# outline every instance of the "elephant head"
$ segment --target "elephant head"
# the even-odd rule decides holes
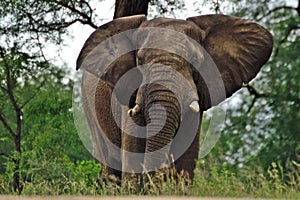
[[[92,73],[100,79],[99,84],[106,87],[110,96],[115,96],[117,105],[128,108],[119,111],[128,113],[129,117],[145,125],[146,138],[143,143],[142,151],[146,153],[154,152],[159,149],[164,149],[158,155],[146,154],[141,162],[146,166],[152,166],[165,160],[165,155],[169,155],[172,151],[172,141],[183,122],[189,123],[196,119],[200,125],[202,112],[219,103],[231,95],[254,78],[262,66],[270,57],[273,43],[271,34],[261,26],[253,22],[235,17],[223,15],[207,15],[189,18],[185,20],[162,18],[148,20],[142,15],[120,18],[99,27],[88,39],[82,49],[77,61],[77,69],[83,68]],[[181,160],[176,167],[180,170],[185,169],[192,178],[199,146],[198,141],[199,134],[195,133],[196,137],[186,152],[182,156]],[[108,114],[102,110],[96,109],[97,116]],[[103,100],[95,98],[96,104],[103,104]],[[98,117],[99,122],[106,126],[102,118]],[[88,82],[83,89],[90,87]],[[110,113],[117,109],[109,109]],[[106,131],[105,135],[111,135]],[[192,164],[187,163],[189,159]],[[125,35],[120,36],[125,31]]]

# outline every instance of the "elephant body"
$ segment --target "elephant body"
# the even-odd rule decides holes
[[[77,69],[81,68],[85,70],[82,83],[82,94],[83,104],[92,135],[97,157],[104,165],[101,175],[103,179],[116,182],[128,179],[137,182],[143,179],[148,180],[142,174],[147,173],[154,174],[154,172],[172,166],[189,179],[193,179],[199,148],[199,138],[201,125],[202,113],[209,108],[221,102],[255,77],[264,63],[268,60],[272,50],[272,36],[266,29],[252,22],[234,17],[222,15],[209,15],[194,17],[184,20],[164,18],[159,18],[148,20],[142,15],[120,18],[99,27],[88,39],[82,49],[77,61]],[[117,38],[125,32],[125,37]],[[118,54],[121,50],[126,53]]]

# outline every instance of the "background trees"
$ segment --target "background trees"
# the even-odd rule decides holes
[[[48,45],[54,44],[61,45],[63,39],[63,35],[67,34],[67,27],[79,21],[83,24],[88,24],[96,29],[97,26],[91,22],[94,16],[93,11],[88,2],[80,1],[1,1],[0,6],[1,17],[0,32],[1,37],[0,54],[0,87],[1,91],[0,95],[1,103],[0,119],[1,123],[0,130],[0,157],[1,155],[0,172],[11,170],[13,181],[12,180],[13,190],[20,193],[23,187],[22,182],[28,178],[23,175],[24,166],[21,167],[26,151],[31,152],[31,151],[48,154],[56,158],[66,155],[74,159],[81,155],[81,159],[88,155],[81,144],[77,136],[72,120],[71,106],[72,90],[72,79],[67,77],[67,70],[66,66],[54,66],[54,61],[49,59],[49,56],[44,52]]]
[[[288,5],[286,1],[230,1],[233,8],[233,14],[239,16],[243,16],[256,21],[266,26],[274,34],[274,50],[270,61],[263,67],[262,71],[256,80],[237,95],[239,97],[239,101],[236,106],[231,107],[222,140],[228,151],[224,155],[233,163],[238,164],[248,164],[254,166],[258,164],[262,165],[264,169],[268,169],[272,162],[279,162],[284,166],[292,160],[299,160],[300,128],[297,124],[299,120],[299,108],[300,86],[299,82],[300,64],[299,56],[300,52],[299,40],[300,30],[299,22],[300,22],[299,2],[295,1],[290,1]]]
[[[30,182],[35,186],[49,181],[51,187],[60,182],[64,185],[72,184],[71,180],[77,182],[85,181],[89,184],[96,180],[100,165],[95,163],[80,141],[73,123],[72,114],[72,89],[73,83],[76,78],[66,63],[60,64],[54,58],[58,58],[60,53],[59,49],[64,47],[64,40],[72,36],[68,28],[80,23],[95,29],[102,24],[101,13],[97,13],[96,6],[101,0],[96,1],[74,0],[54,1],[42,0],[8,0],[0,2],[0,149],[0,192],[8,193],[14,191],[20,193]],[[262,173],[267,173],[274,168],[274,161],[285,169],[281,176],[289,182],[290,173],[299,176],[300,147],[300,128],[299,124],[300,116],[300,86],[299,82],[300,72],[300,1],[269,0],[265,1],[251,0],[216,0],[210,1],[204,0],[203,4],[195,1],[194,9],[203,12],[204,8],[209,8],[211,13],[219,13],[236,15],[253,20],[266,26],[274,35],[274,51],[271,59],[263,68],[256,80],[235,95],[233,99],[225,103],[228,107],[226,125],[219,141],[211,153],[199,163],[199,169],[208,173],[214,168],[218,173],[225,166],[238,175],[240,180],[246,179],[242,172],[250,173],[254,169],[263,169]],[[160,16],[168,16],[177,17],[179,12],[187,12],[186,1],[180,0],[153,0],[149,1],[117,0],[114,18],[133,14],[148,13],[149,17]],[[47,53],[54,46],[59,48],[54,56]],[[210,180],[214,178],[219,180],[220,177],[209,176]],[[299,192],[299,180],[296,184]]]

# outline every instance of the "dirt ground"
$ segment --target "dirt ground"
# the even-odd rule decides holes
[[[140,196],[136,196],[116,197],[104,197],[96,196],[98,197],[74,196],[0,196],[0,200],[140,200],[138,199],[147,200],[197,200],[246,200],[250,200],[252,199],[240,198],[212,198],[208,197],[208,198],[188,197],[177,197],[179,196],[173,197],[158,197]],[[254,199],[257,200],[259,199]]]

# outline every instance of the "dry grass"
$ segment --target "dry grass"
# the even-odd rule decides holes
[[[137,196],[117,197],[98,197],[74,196],[0,196],[0,200],[137,200],[141,199],[146,200],[185,200],[183,199],[192,200],[242,200],[250,200],[252,199],[242,198],[215,198],[209,197],[205,198],[193,197],[187,197],[169,196],[171,197],[163,196],[156,197],[142,196]]]
[[[193,183],[189,183],[185,178],[178,175],[176,177],[172,176],[166,178],[163,173],[153,177],[149,177],[149,184],[145,185],[145,188],[138,188],[126,181],[121,187],[114,184],[109,184],[100,188],[96,182],[84,181],[78,181],[64,177],[66,179],[55,179],[38,181],[32,180],[32,182],[24,182],[24,189],[21,196],[1,196],[1,194],[15,194],[12,190],[11,185],[6,181],[0,177],[0,200],[49,200],[53,199],[60,200],[72,200],[117,199],[169,199],[173,200],[180,199],[187,199],[191,200],[196,199],[202,200],[209,199],[213,200],[224,199],[248,199],[255,198],[296,199],[300,199],[300,165],[295,162],[294,164],[297,168],[288,176],[282,176],[283,172],[283,168],[274,162],[266,174],[261,171],[242,171],[239,176],[231,172],[225,167],[220,169],[216,166],[211,166],[207,172],[200,166],[197,167],[196,176]],[[205,198],[207,197],[215,197],[213,198]]]

